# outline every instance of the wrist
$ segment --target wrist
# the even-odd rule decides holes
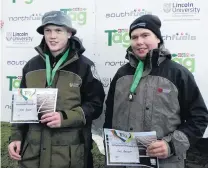
[[[173,142],[170,140],[168,140],[164,138],[163,140],[164,140],[167,145],[168,149],[168,157],[173,156],[171,155],[175,155],[175,150]]]

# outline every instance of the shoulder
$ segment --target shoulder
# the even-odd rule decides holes
[[[83,68],[86,68],[84,69],[88,71],[85,71],[89,73],[92,74],[92,76],[96,79],[100,81],[100,77],[97,71],[96,64],[91,60],[85,56],[83,55],[81,55],[80,58],[80,62],[83,66]]]
[[[126,64],[122,66],[118,69],[116,74],[120,77],[128,75],[133,75],[135,71],[135,68],[130,65],[130,63],[126,63]]]
[[[41,63],[45,63],[44,62],[43,58],[39,55],[37,55],[28,60],[24,67],[23,66],[23,70],[28,71],[32,70],[30,69],[35,69],[41,65]]]
[[[85,56],[83,55],[81,55],[79,59],[80,61],[81,62],[86,65],[89,66],[95,66],[94,62]]]
[[[193,75],[187,68],[176,62],[171,60],[166,60],[165,62],[161,64],[161,66],[153,75],[159,76],[167,79],[173,83],[178,89],[182,87],[182,86],[186,86],[192,84],[190,83],[195,83],[194,77]]]
[[[176,74],[181,75],[181,77],[186,77],[190,76],[192,77],[193,75],[187,68],[176,62],[171,60],[168,60],[166,63],[166,69],[168,69]]]

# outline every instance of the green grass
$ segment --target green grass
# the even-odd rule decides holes
[[[18,166],[16,161],[10,159],[8,155],[8,139],[10,135],[10,124],[5,122],[1,122],[1,167],[4,168],[18,168]],[[93,150],[92,150],[94,161],[94,167],[97,168],[103,168],[104,166],[104,157],[99,151],[95,143],[93,143]]]
[[[8,139],[10,135],[11,131],[10,130],[10,124],[5,122],[1,122],[1,167],[4,168],[17,168],[18,166],[16,161],[10,159],[8,155]]]
[[[10,124],[5,122],[1,122],[1,167],[4,168],[18,168],[17,162],[13,160],[10,159],[8,155],[8,148],[7,150],[8,144],[8,139],[10,135]],[[204,154],[195,149],[190,149],[190,151],[188,151],[187,158],[187,163],[186,168],[198,167],[201,168],[205,167],[206,169],[208,166],[208,154]],[[94,161],[94,167],[97,168],[103,168],[104,166],[104,157],[99,151],[95,143],[93,143],[93,150],[92,150]]]

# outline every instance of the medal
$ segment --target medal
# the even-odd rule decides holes
[[[141,61],[140,61],[136,69],[133,79],[133,81],[130,88],[129,101],[132,101],[133,100],[133,96],[136,92],[136,89],[142,76],[144,68],[144,63]]]
[[[132,101],[133,99],[133,94],[131,92],[129,95],[129,101]]]
[[[46,62],[46,74],[47,84],[47,88],[51,88],[53,83],[54,78],[57,71],[62,64],[67,59],[69,52],[69,48],[65,53],[60,59],[56,65],[53,69],[53,71],[50,64],[50,62],[49,55],[45,54]]]

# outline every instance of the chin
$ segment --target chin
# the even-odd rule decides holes
[[[140,61],[141,60],[145,60],[146,56],[139,56]]]
[[[138,58],[142,60],[144,60],[146,58],[146,54],[141,54],[143,55],[137,54]]]
[[[51,53],[52,52],[56,52],[60,50],[61,49],[55,48],[50,48]]]

